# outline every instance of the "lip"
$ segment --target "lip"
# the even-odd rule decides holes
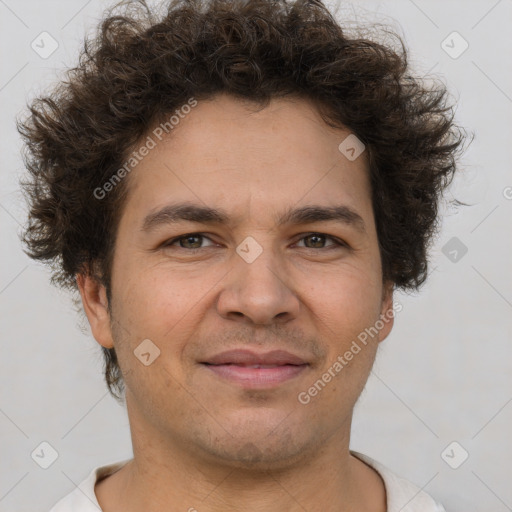
[[[283,350],[275,350],[268,352],[259,354],[245,349],[235,349],[220,353],[211,357],[204,361],[204,363],[215,365],[231,364],[247,366],[248,365],[300,365],[307,364],[307,361],[298,356]]]
[[[216,355],[201,363],[205,368],[221,378],[236,384],[244,388],[259,389],[266,389],[274,387],[296,377],[304,372],[310,366],[305,360],[298,356],[282,350],[277,350],[260,354],[242,349],[237,349],[224,352]]]

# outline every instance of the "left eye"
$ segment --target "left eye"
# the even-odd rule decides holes
[[[166,247],[173,246],[177,243],[179,243],[179,248],[183,249],[196,250],[203,248],[201,243],[204,239],[208,240],[214,244],[210,238],[201,233],[192,233],[171,239],[163,245]],[[320,233],[309,233],[300,238],[299,241],[306,240],[310,240],[316,246],[312,247],[304,247],[308,249],[327,249],[335,247],[349,247],[346,243],[331,236]],[[318,247],[324,244],[326,240],[331,240],[332,244],[326,247]],[[186,245],[188,244],[194,245],[191,247]]]
[[[345,243],[331,236],[320,233],[310,233],[301,238],[300,240],[318,240],[313,242],[313,244],[318,244],[318,243],[322,244],[322,239],[327,240],[331,240],[333,243],[326,248],[330,248],[337,246],[347,246]],[[324,248],[326,247],[305,247],[308,248],[314,248],[312,249],[319,248]],[[317,241],[320,240],[320,242]]]

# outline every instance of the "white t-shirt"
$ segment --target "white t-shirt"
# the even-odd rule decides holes
[[[383,480],[387,496],[387,512],[446,512],[443,506],[414,484],[398,476],[381,464],[367,456],[351,450],[351,454],[358,458],[377,471]],[[74,490],[59,501],[49,512],[97,512],[102,511],[97,500],[94,489],[96,482],[110,475],[119,469],[131,459],[118,462],[93,469],[87,478]]]

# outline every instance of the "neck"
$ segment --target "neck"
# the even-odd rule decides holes
[[[133,512],[137,511],[158,512],[171,509],[192,512],[227,512],[243,510],[247,512],[302,512],[306,510],[367,511],[386,512],[384,484],[377,472],[349,453],[351,417],[326,440],[324,440],[290,460],[269,463],[255,445],[247,445],[246,456],[235,460],[223,460],[188,444],[185,440],[173,439],[131,414],[130,421],[135,458],[96,486],[98,501],[104,512]]]

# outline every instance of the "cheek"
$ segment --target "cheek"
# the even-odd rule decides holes
[[[314,313],[315,328],[326,348],[327,356],[297,396],[298,403],[306,407],[310,416],[321,415],[336,429],[345,420],[347,411],[352,410],[369,376],[375,357],[378,344],[377,339],[368,335],[368,329],[378,320],[380,309],[380,288],[361,274],[353,273],[324,282],[318,281],[309,287],[308,303]]]
[[[129,340],[128,346],[120,346],[128,363],[131,361],[135,349],[144,339],[150,339],[165,357],[165,365],[174,373],[181,373],[180,364],[187,342],[194,339],[205,312],[205,305],[212,301],[207,291],[213,291],[217,282],[222,278],[222,274],[214,271],[200,271],[188,272],[171,269],[159,265],[145,270],[139,270],[131,274],[137,276],[118,288],[118,306],[115,312],[116,321],[124,327],[118,332],[122,339]]]
[[[309,278],[308,285],[303,288],[305,292],[304,301],[324,325],[331,337],[339,337],[341,341],[349,335],[357,335],[362,330],[377,320],[379,316],[381,303],[381,286],[372,275],[356,269],[341,268],[337,271],[321,277]]]
[[[327,356],[321,368],[317,369],[317,378],[323,378],[330,383],[320,402],[324,400],[347,401],[347,405],[355,400],[364,386],[374,361],[378,343],[378,337],[374,337],[371,328],[379,318],[381,288],[371,279],[363,273],[352,272],[339,275],[336,279],[333,275],[328,282],[319,281],[310,288],[309,303],[315,316],[316,329],[326,348]]]
[[[197,305],[207,289],[207,283],[189,277],[178,271],[155,267],[146,269],[139,268],[130,275],[137,275],[120,287],[119,293],[123,316],[139,329],[150,329],[153,335],[161,335],[163,331],[172,329],[185,315]],[[139,334],[150,335],[148,331]]]
[[[117,307],[114,311],[116,349],[127,387],[133,397],[148,416],[152,416],[162,405],[163,397],[174,396],[173,404],[185,400],[180,382],[184,382],[184,368],[182,364],[182,352],[198,323],[200,311],[199,302],[205,293],[204,284],[179,276],[179,272],[172,273],[164,270],[146,269],[129,275],[137,276],[117,287]],[[171,412],[175,416],[181,413],[178,406]]]

